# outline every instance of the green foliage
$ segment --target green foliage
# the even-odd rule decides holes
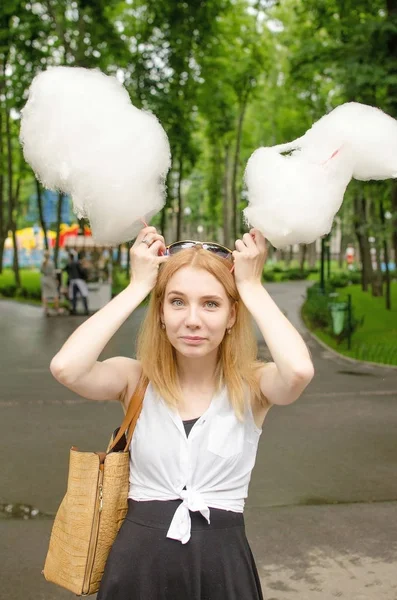
[[[274,271],[264,270],[262,279],[263,279],[264,282],[275,282],[277,279],[276,275]]]
[[[129,282],[129,279],[125,270],[118,267],[113,269],[112,276],[113,280],[112,287],[112,297],[116,295],[126,288]]]
[[[24,104],[30,83],[38,71],[57,64],[96,67],[122,78],[134,104],[155,113],[167,131],[174,160],[168,183],[168,207],[175,209],[180,189],[183,203],[193,209],[185,228],[193,233],[199,224],[204,225],[206,234],[215,240],[223,227],[225,239],[231,236],[232,209],[231,202],[232,190],[236,191],[239,212],[246,206],[243,194],[243,171],[248,158],[258,146],[276,144],[300,137],[315,120],[341,102],[354,100],[376,105],[397,116],[396,16],[384,0],[368,1],[274,0],[132,0],[52,0],[30,3],[25,0],[5,0],[0,9],[0,108],[4,134],[6,115],[12,114],[10,125],[12,164],[12,193],[20,185],[22,202],[12,215],[22,221],[32,189],[33,175],[21,158],[18,139],[19,129],[18,112]],[[377,205],[382,197],[386,209],[396,214],[390,202],[391,184],[352,182],[339,213],[346,239],[354,239],[356,226],[368,237],[390,240],[393,232],[393,219],[385,226],[378,224]],[[8,223],[8,150],[4,135],[0,163],[0,208],[4,223]],[[363,194],[370,208],[365,223],[357,223],[353,200]],[[300,278],[299,272],[283,273],[282,280]],[[160,215],[152,221],[158,226],[163,222]],[[236,135],[242,122],[241,141]],[[171,211],[163,213],[167,219],[173,217]],[[342,285],[342,277],[335,284]]]
[[[348,337],[349,331],[352,335],[363,323],[363,317],[357,318],[355,314],[355,308],[352,304],[350,318],[348,318],[347,308],[347,296],[340,297],[335,292],[334,286],[328,281],[323,290],[318,283],[308,289],[306,300],[302,308],[302,315],[309,328],[315,330],[319,329],[324,331],[335,339],[339,344]],[[336,335],[333,330],[333,324],[331,306],[333,302],[338,302],[345,303],[345,316],[342,332]]]
[[[311,328],[316,329],[328,329],[331,325],[331,317],[329,309],[329,297],[327,292],[324,294],[318,284],[316,284],[307,290],[307,298],[302,308],[302,314],[306,323],[309,323]]]
[[[325,299],[331,288],[327,287],[323,300],[316,298],[320,296],[318,284],[309,289],[307,299],[302,308],[302,315],[307,326],[321,339],[327,344],[341,353],[353,358],[387,364],[397,365],[397,347],[395,341],[397,337],[397,281],[391,285],[392,301],[392,311],[385,309],[383,298],[375,297],[369,292],[363,292],[360,285],[350,285],[347,291],[351,295],[354,313],[353,317],[356,328],[352,337],[352,348],[348,350],[346,340],[334,336],[331,331],[331,322],[327,323],[325,307]],[[342,293],[337,299],[337,301],[346,299],[346,294]]]
[[[275,265],[274,267],[270,268],[267,267],[264,269],[263,276],[264,281],[293,281],[304,280],[308,278],[310,274],[310,270],[302,270],[299,268],[283,268],[279,266]]]
[[[38,271],[28,270],[21,270],[21,287],[17,288],[14,275],[11,269],[5,269],[0,276],[0,295],[4,297],[21,298],[29,298],[37,300],[40,300],[41,296],[40,281],[40,274]]]
[[[306,270],[296,269],[288,269],[282,273],[281,280],[282,281],[291,281],[304,280],[308,278],[310,273],[310,272]]]
[[[41,299],[40,274],[37,270],[21,269],[21,287],[18,289],[15,283],[15,278],[11,269],[5,269],[0,276],[0,297],[9,298],[39,300]],[[112,297],[116,295],[124,289],[128,284],[129,280],[124,270],[116,268],[113,271]]]

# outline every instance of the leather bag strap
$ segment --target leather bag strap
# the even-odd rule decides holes
[[[141,411],[145,392],[149,382],[146,376],[142,372],[135,390],[130,400],[127,411],[119,430],[115,438],[109,447],[107,453],[109,453],[122,437],[128,428],[128,433],[126,446],[124,452],[128,451],[129,447],[135,427]]]

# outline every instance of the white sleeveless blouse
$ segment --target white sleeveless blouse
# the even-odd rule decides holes
[[[210,507],[237,512],[243,512],[252,470],[255,463],[261,430],[255,425],[250,402],[247,397],[244,422],[238,420],[228,399],[226,386],[213,397],[210,406],[194,425],[187,438],[180,414],[168,406],[149,383],[143,402],[143,407],[132,438],[130,450],[130,485],[128,497],[136,501],[162,501],[182,499],[183,503],[177,508],[166,536],[186,544],[190,540],[191,521],[189,511],[199,511],[210,524]]]

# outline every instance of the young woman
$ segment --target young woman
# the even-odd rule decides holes
[[[263,422],[271,405],[288,405],[298,398],[313,376],[313,368],[308,351],[301,337],[280,311],[260,283],[266,255],[265,238],[255,229],[236,242],[233,253],[215,244],[175,243],[166,249],[163,239],[152,226],[140,232],[131,251],[131,281],[127,288],[76,330],[51,362],[51,371],[59,381],[80,395],[93,400],[119,399],[126,409],[142,372],[149,382],[138,422],[132,439],[129,502],[128,513],[109,556],[97,600],[256,600],[262,598],[258,573],[245,535],[243,509]],[[101,362],[97,358],[116,331],[152,290],[150,303],[138,342],[138,360],[117,356]],[[264,365],[256,361],[256,345],[251,323],[252,314],[275,361]]]

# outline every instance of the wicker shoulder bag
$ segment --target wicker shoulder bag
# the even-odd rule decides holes
[[[129,446],[135,426],[142,408],[143,397],[148,383],[145,377],[141,376],[121,426],[116,436],[110,442],[106,452],[81,452],[75,447],[71,447],[67,490],[55,517],[43,573],[46,580],[63,587],[78,595],[90,595],[98,591],[110,549],[123,522],[128,508],[127,500],[129,485]],[[113,451],[121,443],[125,450]]]

